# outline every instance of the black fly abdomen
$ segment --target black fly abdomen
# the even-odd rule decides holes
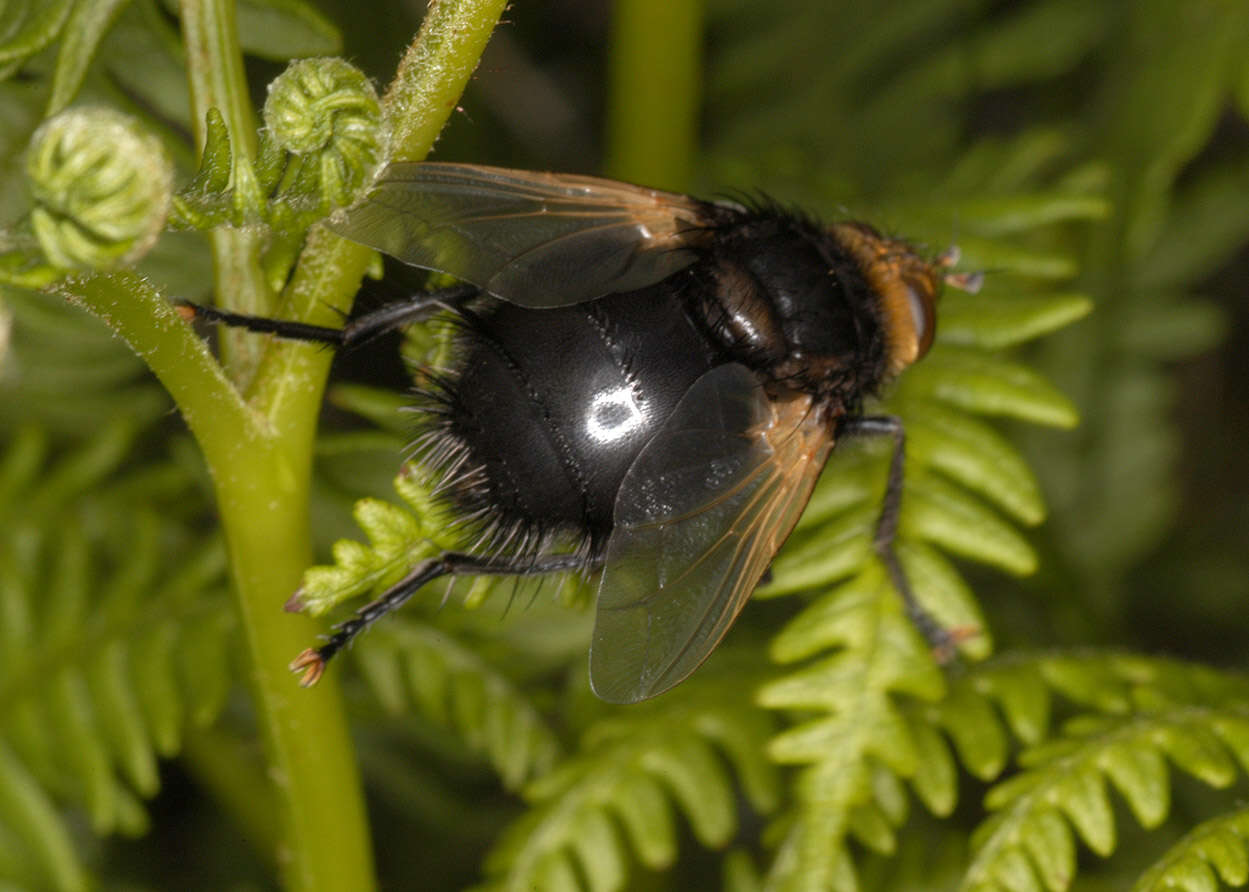
[[[582,535],[587,556],[599,550],[610,531],[616,494],[627,469],[691,384],[716,362],[724,362],[694,327],[672,287],[656,287],[553,310],[532,310],[488,298],[461,311],[454,352],[461,358],[435,391],[419,403],[422,453],[437,460],[436,477],[446,477],[444,492],[459,516],[475,519],[485,534],[483,549],[514,548],[525,554],[548,544],[555,533]]]

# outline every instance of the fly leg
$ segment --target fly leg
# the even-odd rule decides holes
[[[893,451],[889,467],[885,491],[873,538],[874,550],[884,566],[895,589],[901,596],[908,618],[922,634],[941,663],[953,658],[957,644],[965,635],[945,628],[918,601],[894,549],[898,528],[903,491],[905,450],[905,430],[901,419],[896,416],[863,416],[848,420],[842,429],[842,433],[892,437]]]
[[[305,687],[313,686],[321,677],[328,661],[359,634],[374,622],[402,606],[419,588],[440,577],[463,575],[497,575],[530,576],[585,568],[586,558],[576,555],[551,555],[534,559],[490,559],[446,551],[441,556],[420,562],[402,579],[371,602],[362,607],[351,617],[336,626],[334,632],[323,645],[305,650],[290,665],[291,671],[303,673],[299,683]]]
[[[301,684],[309,687],[319,680],[328,661],[357,635],[375,621],[401,606],[421,587],[439,577],[465,574],[488,575],[534,575],[582,567],[585,560],[569,555],[559,555],[527,561],[487,560],[457,553],[444,553],[440,557],[420,562],[399,582],[338,626],[322,647],[306,649],[291,664],[292,671],[302,671]],[[196,318],[290,340],[327,344],[335,348],[350,348],[391,330],[427,317],[438,310],[456,306],[479,295],[479,289],[471,285],[460,285],[431,292],[420,292],[407,299],[389,303],[347,322],[341,329],[293,321],[242,314],[186,302],[178,308],[188,321]]]
[[[300,322],[236,313],[189,302],[179,303],[179,312],[189,321],[197,318],[254,332],[273,334],[282,339],[329,344],[337,349],[356,346],[386,332],[427,317],[439,310],[458,305],[478,295],[479,289],[471,285],[458,285],[430,292],[419,292],[408,298],[389,303],[349,321],[341,328],[312,325]]]

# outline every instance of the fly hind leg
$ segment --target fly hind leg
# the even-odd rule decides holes
[[[237,313],[184,301],[178,305],[179,311],[187,320],[199,319],[259,333],[272,334],[283,339],[327,344],[337,348],[350,348],[366,342],[379,335],[430,316],[438,310],[459,305],[479,294],[481,290],[471,285],[458,285],[436,291],[418,293],[406,299],[389,303],[349,321],[341,328],[320,326],[294,321]]]
[[[320,679],[329,660],[374,622],[402,606],[418,589],[440,577],[466,575],[533,576],[585,568],[586,560],[583,556],[571,554],[519,559],[489,559],[459,553],[447,552],[438,557],[420,562],[402,579],[373,601],[359,609],[354,615],[336,626],[334,632],[320,647],[306,649],[289,665],[292,672],[301,672],[300,684],[305,687],[313,686]]]

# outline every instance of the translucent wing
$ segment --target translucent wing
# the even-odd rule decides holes
[[[728,630],[802,512],[833,443],[826,425],[816,418],[807,395],[775,403],[767,398],[755,377],[739,364],[718,367],[702,376],[683,397],[665,427],[647,445],[627,472],[615,505],[614,529],[608,542],[590,658],[591,683],[597,695],[610,702],[635,702],[661,693],[684,679],[707,657]]]
[[[336,233],[419,267],[450,273],[512,303],[538,308],[568,305],[653,284],[690,264],[696,258],[686,247],[702,230],[701,226],[715,207],[690,197],[587,176],[526,172],[491,167],[440,163],[396,163],[389,166],[365,200],[326,223]]]

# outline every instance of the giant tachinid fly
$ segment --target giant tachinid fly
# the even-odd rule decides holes
[[[349,346],[382,331],[449,310],[455,323],[450,367],[424,371],[417,389],[414,456],[440,480],[439,499],[476,537],[476,546],[426,560],[292,664],[311,685],[330,658],[364,628],[437,577],[481,574],[534,575],[574,570],[598,577],[597,613],[590,654],[590,683],[605,701],[632,702],[658,695],[691,674],[725,635],[801,514],[836,440],[856,432],[892,436],[895,454],[876,532],[876,547],[905,599],[915,604],[892,548],[901,494],[903,429],[896,417],[863,415],[862,402],[929,350],[936,327],[935,303],[943,281],[974,288],[974,277],[949,273],[951,258],[924,259],[909,245],[856,221],[825,225],[775,204],[714,202],[597,178],[444,163],[396,163],[385,170],[366,199],[328,221],[332,231],[416,266],[450,274],[468,284],[419,294],[332,329],[195,308],[205,318],[291,338]]]

